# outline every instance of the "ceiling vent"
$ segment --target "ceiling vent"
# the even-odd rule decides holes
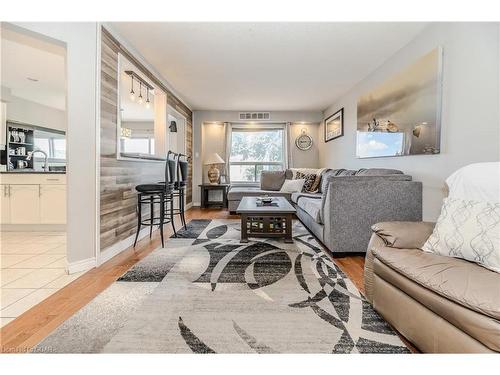
[[[239,115],[239,119],[242,120],[270,120],[270,112],[240,112]]]

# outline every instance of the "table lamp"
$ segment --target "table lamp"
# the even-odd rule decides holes
[[[225,161],[221,158],[219,154],[215,153],[213,153],[205,160],[204,164],[206,165],[210,165],[210,167],[208,171],[208,177],[210,184],[217,184],[219,180],[220,175],[220,171],[219,170],[216,166],[218,164],[225,164]]]

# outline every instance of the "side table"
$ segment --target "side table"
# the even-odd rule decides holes
[[[199,185],[201,192],[201,208],[215,207],[226,208],[228,207],[227,194],[230,184],[212,184],[206,183]],[[209,192],[218,190],[222,192],[222,201],[209,201]]]

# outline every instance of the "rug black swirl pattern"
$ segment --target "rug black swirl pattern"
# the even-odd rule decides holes
[[[180,231],[178,238],[171,238],[164,249],[157,249],[130,269],[115,283],[39,344],[58,352],[240,353],[408,353],[408,349],[390,327],[363,298],[353,284],[322,251],[314,239],[298,221],[294,223],[294,244],[288,244],[275,240],[261,240],[243,244],[239,243],[239,220],[192,220],[186,230]],[[131,304],[130,295],[135,296]]]

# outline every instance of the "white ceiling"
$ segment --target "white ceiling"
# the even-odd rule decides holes
[[[425,27],[427,23],[165,23],[119,22],[110,24],[124,38],[159,72],[188,103],[194,110],[323,110],[415,37]]]
[[[65,111],[66,92],[65,48],[61,46],[7,29],[2,27],[1,50],[1,85],[11,89],[11,95]],[[29,81],[28,77],[37,79],[37,82]]]

